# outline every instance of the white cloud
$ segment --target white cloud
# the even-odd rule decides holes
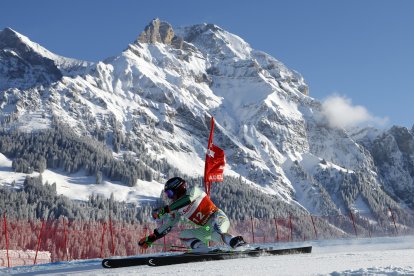
[[[322,111],[328,120],[331,126],[336,127],[348,128],[358,126],[373,124],[379,126],[383,126],[388,123],[389,119],[387,117],[381,118],[374,116],[363,106],[357,105],[353,106],[351,99],[344,96],[337,95],[335,94],[325,99],[322,103]]]

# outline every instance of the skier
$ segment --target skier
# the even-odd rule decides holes
[[[206,244],[209,240],[217,242],[223,242],[229,246],[235,248],[246,244],[242,236],[232,236],[227,232],[230,226],[229,220],[225,213],[214,204],[206,193],[197,187],[188,189],[186,181],[179,177],[175,177],[168,180],[165,185],[164,190],[165,194],[172,203],[152,212],[153,219],[159,219],[163,218],[164,222],[161,226],[154,230],[153,234],[142,238],[138,243],[142,247],[146,249],[155,241],[163,237],[170,232],[173,226],[183,217],[202,227],[192,229],[188,229],[181,232],[179,238],[189,247],[194,251],[203,252],[210,251]]]

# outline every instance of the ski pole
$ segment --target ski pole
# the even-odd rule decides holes
[[[171,244],[165,244],[166,247],[167,246],[173,248],[181,248],[185,249],[188,247],[182,246]],[[164,246],[165,245],[163,243],[153,243],[152,246]]]

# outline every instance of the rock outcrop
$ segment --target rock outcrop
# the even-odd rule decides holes
[[[174,37],[174,31],[172,27],[169,23],[161,21],[157,18],[151,21],[149,25],[146,26],[144,30],[139,36],[137,40],[138,42],[143,43],[155,43],[157,42],[167,44],[171,44],[172,41]]]

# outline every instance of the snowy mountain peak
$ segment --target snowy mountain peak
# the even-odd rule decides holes
[[[27,37],[10,28],[6,28],[0,32],[0,68],[4,68],[3,74],[0,79],[8,79],[9,85],[4,85],[4,82],[0,82],[0,88],[13,87],[18,87],[27,88],[37,84],[44,84],[51,83],[59,79],[64,75],[72,75],[77,74],[93,64],[94,63],[64,57],[51,52],[40,45],[32,41]]]
[[[0,89],[17,88],[25,89],[39,84],[46,85],[58,80],[62,77],[62,73],[51,58],[53,54],[39,45],[32,42],[26,37],[9,28],[5,28],[0,34],[0,72],[2,73],[0,76]]]
[[[12,29],[7,27],[1,31],[0,32],[0,47],[4,47],[4,45],[11,44],[21,41],[22,39],[21,40],[22,35]]]
[[[25,36],[17,32],[10,28],[4,28],[0,33],[0,50],[6,51],[13,52],[17,55],[21,55],[27,58],[29,53],[31,54],[35,53],[42,57],[47,57],[53,54],[38,44],[33,42]],[[31,61],[35,62],[34,57]]]
[[[244,60],[249,58],[252,50],[249,44],[239,37],[228,32],[216,25],[204,23],[182,28],[176,30],[177,35],[183,37],[185,41],[194,44],[202,50],[209,50],[210,54],[214,54],[219,59],[224,57]]]
[[[36,62],[35,61],[33,56],[37,54],[38,58],[47,58],[53,60],[57,59],[58,56],[36,43],[32,41],[27,37],[10,28],[6,28],[0,32],[0,50],[5,50],[14,51],[18,55],[22,56],[22,58],[27,58],[32,57],[33,59],[28,61]]]

